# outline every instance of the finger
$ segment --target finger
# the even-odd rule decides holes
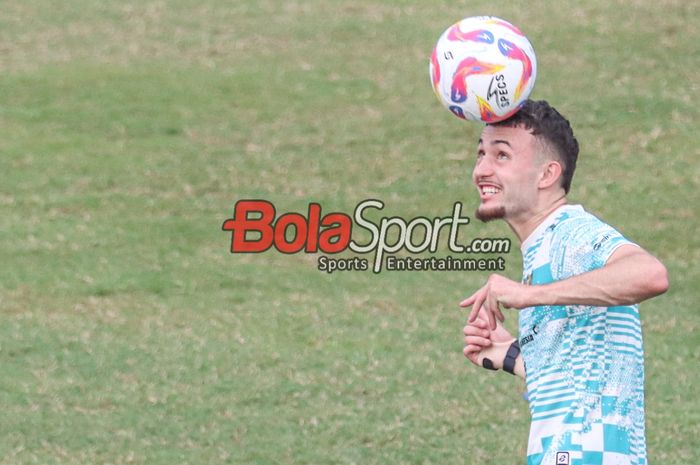
[[[490,347],[492,343],[490,339],[478,336],[469,336],[464,338],[465,345],[469,346],[473,345],[477,346],[481,348]]]
[[[463,349],[463,353],[465,357],[466,357],[473,363],[480,366],[480,364],[478,360],[480,350],[481,350],[479,347],[475,346],[467,346]]]
[[[488,328],[492,330],[496,328],[496,321],[493,313],[489,307],[488,306],[488,302],[484,302],[483,310],[487,318]]]
[[[483,348],[477,345],[469,344],[464,347],[463,351],[465,355],[469,353],[477,353],[481,351],[482,349]]]
[[[490,314],[490,320],[489,318],[490,327],[492,330],[496,329],[496,318],[500,310],[497,299],[493,296],[489,296],[488,301],[488,307]]]
[[[459,306],[465,308],[471,306],[476,298],[478,292],[460,302]]]
[[[487,322],[488,320],[488,318],[485,312],[485,309],[482,304],[482,311],[479,316],[484,322]]]
[[[495,330],[497,326],[496,319],[493,312],[489,311],[488,315],[489,319],[489,327],[491,330]]]
[[[491,309],[495,317],[498,321],[502,322],[505,320],[505,316],[502,312],[500,303],[494,296],[490,301]],[[492,329],[497,329],[494,327],[492,327]]]
[[[481,305],[482,300],[479,295],[477,295],[472,304],[472,308],[471,309],[468,317],[468,321],[469,323],[473,323],[477,318],[479,313],[479,309]]]
[[[478,310],[476,310],[476,307],[473,307],[468,316],[467,320],[469,324],[473,324],[475,321],[478,315]]]
[[[486,292],[480,292],[474,302],[472,306],[472,310],[470,313],[468,321],[471,323],[475,321],[478,316],[480,310],[486,297]]]
[[[470,324],[471,325],[467,325],[463,328],[463,332],[465,336],[480,336],[486,338],[490,336],[490,331],[483,326],[478,327],[474,325]],[[476,321],[481,321],[480,319]]]

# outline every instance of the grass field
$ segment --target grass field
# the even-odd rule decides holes
[[[305,212],[309,201],[348,214],[366,197],[384,200],[386,216],[448,216],[456,200],[473,212],[476,199],[469,180],[478,125],[462,123],[440,107],[429,86],[428,56],[441,30],[463,16],[487,13],[505,17],[524,29],[538,52],[539,72],[533,98],[549,100],[570,118],[583,148],[571,195],[662,259],[670,271],[672,289],[642,306],[646,351],[647,438],[650,465],[687,465],[700,459],[700,317],[698,313],[700,169],[698,90],[700,12],[697,3],[668,0],[561,2],[398,2],[146,1],[140,2],[9,0],[0,7],[0,313],[0,464],[523,464],[529,421],[520,383],[507,376],[479,371],[463,359],[461,329],[466,315],[456,304],[485,281],[486,273],[464,272],[322,273],[313,255],[230,255],[230,234],[220,230],[239,198],[264,198],[283,211]],[[471,224],[463,230],[468,237],[513,237],[505,224]],[[520,257],[516,246],[506,257],[508,277],[520,278]],[[508,324],[512,329],[517,314],[508,311]]]

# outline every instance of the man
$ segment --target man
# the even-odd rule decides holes
[[[527,453],[527,465],[646,465],[643,395],[644,374],[641,328],[637,303],[667,291],[668,281],[666,269],[658,260],[578,205],[569,205],[566,198],[576,165],[578,145],[568,121],[546,102],[527,101],[521,110],[507,120],[486,126],[482,132],[472,178],[482,200],[475,215],[484,221],[503,219],[520,239],[524,261],[523,282],[519,283],[496,274],[490,276],[484,286],[459,304],[471,309],[465,333],[464,355],[477,366],[508,371],[525,379],[532,420]],[[515,340],[501,324],[504,318],[501,307],[519,309],[519,338]]]

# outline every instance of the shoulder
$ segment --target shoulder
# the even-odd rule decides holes
[[[572,241],[587,243],[588,242],[593,246],[599,243],[598,248],[600,248],[604,242],[611,239],[615,236],[622,236],[622,234],[616,229],[596,216],[586,211],[579,205],[572,205],[563,211],[558,221],[552,225],[552,236],[553,240],[564,241],[568,243]]]
[[[624,244],[632,244],[619,231],[594,215],[585,211],[581,206],[572,206],[567,210],[568,215],[555,224],[552,233],[550,256],[552,262],[558,270],[560,279],[571,275],[593,270],[602,267],[617,248]]]

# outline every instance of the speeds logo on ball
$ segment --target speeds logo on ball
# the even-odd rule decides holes
[[[475,238],[465,242],[459,240],[460,228],[470,223],[469,217],[462,217],[462,203],[454,202],[451,215],[431,219],[421,216],[407,220],[399,216],[383,217],[374,222],[369,217],[384,209],[384,202],[374,199],[363,200],[356,206],[352,215],[340,212],[323,213],[321,204],[309,202],[306,214],[290,212],[277,216],[277,210],[271,201],[256,199],[246,199],[236,202],[233,217],[224,221],[222,230],[231,232],[230,253],[261,253],[269,251],[273,246],[279,253],[336,254],[347,251],[371,257],[333,258],[323,254],[317,259],[318,270],[327,272],[356,270],[365,271],[371,268],[374,273],[379,273],[383,270],[394,271],[504,271],[505,261],[502,256],[486,258],[395,256],[404,251],[412,254],[437,253],[441,235],[447,234],[447,246],[453,254],[507,254],[510,250],[510,240],[506,238]],[[353,239],[354,233],[359,233],[363,240]]]

